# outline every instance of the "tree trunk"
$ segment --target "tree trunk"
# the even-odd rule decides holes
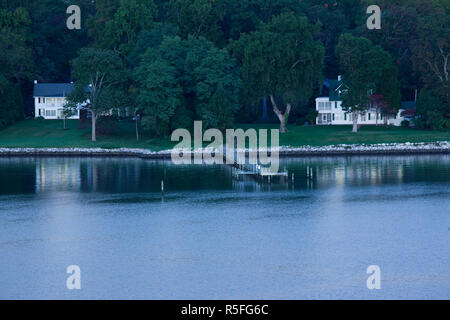
[[[274,98],[273,95],[270,95],[270,97],[272,104],[275,115],[276,114],[280,121],[280,133],[286,133],[287,131],[287,123],[288,119],[291,109],[292,108],[290,103],[287,103],[285,113],[283,114],[279,109],[277,106]]]
[[[357,133],[358,129],[358,114],[357,112],[353,112],[352,115],[353,126],[352,131],[353,133]]]
[[[96,126],[97,114],[95,112],[91,111],[92,119],[92,141],[95,142],[96,140]]]
[[[136,121],[136,138],[138,142],[139,140],[139,134],[138,123],[139,117],[136,113],[135,117]]]

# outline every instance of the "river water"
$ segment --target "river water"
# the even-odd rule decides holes
[[[405,156],[339,157],[283,159],[280,166],[294,174],[295,180],[260,183],[251,179],[233,181],[231,168],[224,166],[174,166],[171,162],[123,158],[0,158],[0,298],[5,299],[235,299],[354,299],[450,299],[450,155]],[[66,268],[75,264],[81,269],[81,290],[68,290]],[[381,289],[368,290],[366,269],[372,264],[380,267]],[[313,169],[313,179],[307,179],[307,168]],[[161,195],[161,180],[164,180],[165,193]]]

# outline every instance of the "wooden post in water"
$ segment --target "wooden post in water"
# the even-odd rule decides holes
[[[161,193],[163,197],[164,195],[164,182],[165,181],[161,180]]]

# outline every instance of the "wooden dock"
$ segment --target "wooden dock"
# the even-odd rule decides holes
[[[270,183],[276,178],[279,177],[283,178],[284,182],[288,182],[289,175],[288,171],[273,171],[268,168],[259,166],[261,165],[251,164],[241,164],[236,161],[236,152],[234,159],[228,159],[227,157],[226,148],[224,147],[223,151],[223,155],[225,164],[230,165],[233,169],[232,173],[234,178],[238,180],[242,177],[247,176],[263,182],[266,180]]]

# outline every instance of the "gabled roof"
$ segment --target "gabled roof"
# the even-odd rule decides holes
[[[38,84],[34,84],[34,89],[33,96],[36,97],[64,97],[71,93],[74,89],[74,85],[71,83],[36,83]]]
[[[406,110],[407,109],[416,109],[416,103],[413,101],[401,101],[401,108]]]
[[[330,87],[329,96],[329,100],[332,101],[341,101],[340,92],[342,90],[346,88],[345,84],[341,81],[343,80],[329,80],[329,89]]]

